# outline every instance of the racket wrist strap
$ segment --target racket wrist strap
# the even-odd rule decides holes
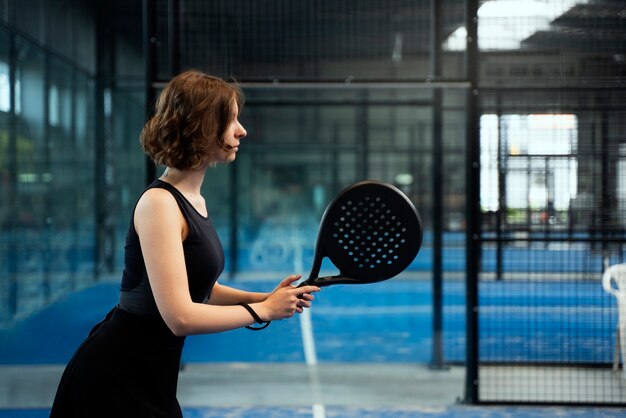
[[[256,331],[261,330],[265,328],[269,325],[271,321],[263,321],[254,310],[254,309],[247,304],[245,303],[240,303],[237,305],[244,307],[250,314],[259,326],[246,326],[246,328],[252,330]]]

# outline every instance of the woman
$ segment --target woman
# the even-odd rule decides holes
[[[91,332],[68,363],[60,383],[51,413],[52,418],[91,417],[182,417],[176,391],[180,358],[185,335],[221,332],[268,321],[288,318],[310,306],[318,286],[295,287],[291,285],[301,277],[294,274],[285,278],[272,293],[246,292],[219,284],[216,280],[224,268],[224,255],[200,190],[207,168],[220,163],[232,162],[246,133],[238,118],[243,102],[241,91],[220,79],[195,71],[188,71],[172,79],[164,89],[157,102],[155,116],[146,123],[140,137],[144,150],[159,164],[166,166],[164,174],[147,188],[138,200],[130,224],[125,247],[125,262],[119,304]]]

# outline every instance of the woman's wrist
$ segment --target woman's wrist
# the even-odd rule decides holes
[[[251,316],[254,320],[256,324],[244,326],[248,329],[255,331],[259,331],[265,329],[272,321],[262,319],[257,312],[253,307],[246,303],[239,303],[239,305],[246,309]],[[260,311],[259,305],[260,304],[256,304],[256,309]]]
[[[249,305],[256,313],[261,320],[264,321],[269,321],[271,320],[269,312],[265,304],[261,302],[257,302]]]
[[[247,303],[260,303],[265,301],[271,294],[271,293],[256,292],[251,294],[251,297],[249,302]]]

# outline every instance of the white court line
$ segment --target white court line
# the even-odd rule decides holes
[[[312,408],[313,416],[313,418],[326,418],[325,407],[323,404],[314,404]]]
[[[367,307],[350,307],[343,306],[339,307],[315,307],[316,314],[324,315],[339,314],[343,316],[372,316],[387,315],[410,314],[427,314],[432,312],[432,306],[389,306]],[[595,307],[533,306],[490,306],[479,306],[479,311],[483,313],[551,313],[555,314],[560,313],[574,314],[578,313],[593,314],[597,315],[608,311],[617,310],[617,307]],[[465,306],[453,306],[444,308],[444,313],[455,314],[461,314],[465,312]]]
[[[308,367],[310,384],[313,392],[313,401],[315,402],[312,407],[313,418],[326,418],[326,414],[325,407],[322,402],[321,388],[317,364],[317,358],[313,332],[310,309],[304,309],[299,317],[305,360]],[[303,272],[303,247],[301,238],[293,241],[294,253],[294,270],[297,272]]]
[[[304,351],[305,361],[308,366],[317,366],[317,358],[312,327],[311,314],[310,309],[304,309],[302,313],[299,316],[300,325]],[[291,243],[294,250],[294,271],[300,273],[304,271],[303,254],[302,241],[297,237]]]
[[[300,320],[301,332],[302,337],[305,361],[308,366],[316,366],[318,362],[317,358],[315,345],[312,327],[311,314],[310,309],[305,309],[299,316]]]

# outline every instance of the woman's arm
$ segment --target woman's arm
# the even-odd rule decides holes
[[[225,306],[238,304],[239,303],[248,303],[246,304],[261,302],[267,299],[267,297],[272,293],[251,292],[233,288],[229,286],[220,284],[216,282],[211,292],[211,296],[207,302],[208,304]]]
[[[290,275],[282,281],[274,291],[270,293],[254,292],[244,291],[216,283],[212,290],[211,296],[207,302],[208,304],[226,306],[244,303],[248,304],[262,302],[278,290],[284,287],[291,287],[293,282],[300,279],[302,275]],[[302,313],[303,309],[310,307],[314,297],[310,294],[305,293],[301,295],[296,307],[296,312]]]
[[[166,190],[155,188],[147,191],[140,199],[135,210],[134,223],[139,237],[148,276],[158,310],[165,322],[175,335],[181,336],[195,334],[220,332],[254,324],[254,320],[242,306],[221,306],[196,303],[191,300],[187,279],[182,242],[187,233],[186,222],[173,196]],[[302,306],[309,307],[312,294],[320,289],[314,286],[294,287],[290,284],[298,279],[296,275],[282,281],[289,284],[278,288],[262,301],[256,301],[257,296],[249,296],[256,300],[249,304],[263,320],[275,320],[287,318],[300,311]],[[217,291],[227,300],[237,293]],[[305,299],[299,298],[302,294]]]

